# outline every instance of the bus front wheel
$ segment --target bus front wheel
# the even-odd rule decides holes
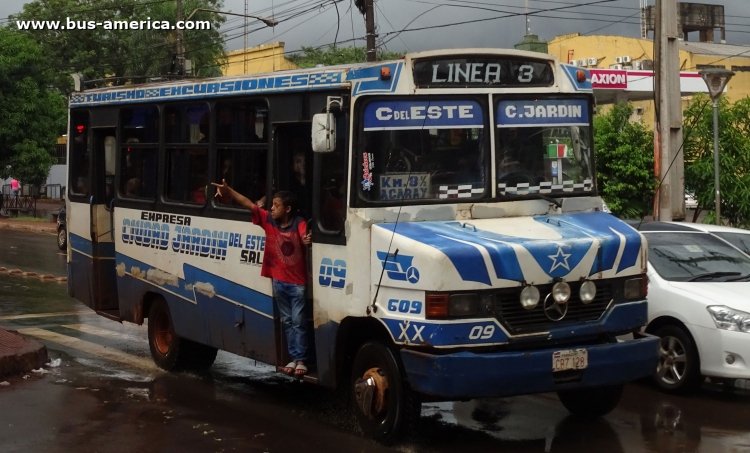
[[[213,363],[216,357],[217,349],[182,338],[176,335],[169,307],[163,299],[159,298],[151,306],[148,317],[148,337],[151,354],[154,361],[159,367],[168,371],[177,371],[185,369],[196,371],[202,371],[208,369]]]
[[[351,392],[355,415],[359,427],[365,435],[387,444],[396,440],[406,431],[413,429],[420,416],[421,406],[418,395],[409,388],[402,375],[399,361],[391,349],[378,342],[369,342],[360,347],[355,356],[352,369]]]

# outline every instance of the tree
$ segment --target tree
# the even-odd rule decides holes
[[[64,96],[57,90],[49,87],[53,76],[40,46],[26,35],[10,28],[0,28],[0,120],[0,177],[14,176],[24,183],[41,184],[46,180],[50,166],[55,162],[52,154],[57,138],[65,129],[66,108]]]
[[[153,24],[162,22],[172,24],[176,22],[175,1],[160,2],[141,0],[35,0],[25,5],[21,13],[13,17],[14,25],[16,20],[58,21],[62,24],[75,23],[78,29],[56,30],[51,28],[24,31],[41,45],[49,59],[49,63],[56,73],[55,85],[63,92],[70,91],[72,84],[71,73],[81,73],[87,80],[107,78],[117,78],[122,84],[129,79],[138,79],[176,74],[176,30],[149,28]],[[224,60],[223,40],[218,28],[225,18],[217,13],[198,11],[190,21],[207,20],[211,22],[211,30],[184,30],[185,56],[192,61],[197,76],[215,76],[221,73],[221,64]],[[197,8],[219,10],[223,0],[185,0],[183,9],[185,17]],[[141,29],[114,29],[114,24],[143,20]],[[94,27],[85,25],[88,21],[102,23]]]
[[[719,117],[719,136],[721,215],[732,225],[742,227],[750,227],[750,98],[740,99],[732,105],[724,98],[720,99]],[[684,114],[685,122],[690,128],[685,134],[685,184],[687,189],[695,194],[699,207],[696,211],[696,218],[699,210],[706,209],[714,210],[715,202],[714,164],[713,147],[713,112],[711,100],[703,94],[694,97]],[[712,211],[711,216],[716,216]],[[714,220],[709,217],[708,221]]]
[[[320,64],[328,66],[341,64],[362,62],[366,62],[366,49],[357,47],[335,47],[331,46],[324,48],[304,47],[303,45],[301,54],[296,54],[289,57],[290,60],[299,66],[304,68],[313,67]],[[402,57],[403,53],[391,52],[381,52],[377,57],[382,60],[398,59]]]
[[[633,111],[632,105],[622,103],[614,106],[606,113],[596,116],[594,121],[595,135],[596,163],[600,193],[613,214],[627,218],[639,218],[651,212],[657,182],[654,175],[653,154],[653,133],[645,128],[641,123],[629,121]]]

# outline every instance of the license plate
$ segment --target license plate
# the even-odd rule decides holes
[[[572,350],[563,350],[554,352],[552,358],[552,371],[556,372],[568,370],[586,369],[588,365],[588,355],[586,349],[574,349]]]

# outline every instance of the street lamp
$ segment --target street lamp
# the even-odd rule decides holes
[[[722,68],[708,68],[699,71],[699,73],[708,87],[709,93],[713,103],[713,128],[714,150],[715,198],[716,225],[720,225],[721,221],[720,207],[719,158],[719,140],[718,129],[719,107],[719,100],[727,84],[734,74],[732,71]]]
[[[195,8],[184,20],[183,22],[189,22],[192,17],[199,11],[210,12],[220,14],[237,16],[256,19],[262,22],[269,27],[275,27],[279,22],[272,18],[267,18],[259,16],[253,15],[222,11],[204,8]],[[180,28],[177,29],[176,41],[178,74],[184,75],[185,71],[185,61],[183,40],[183,30]],[[181,14],[181,9],[178,13],[178,19]]]
[[[253,15],[222,11],[203,8],[196,8],[190,13],[184,21],[187,22],[193,17],[196,12],[200,11],[211,12],[219,14],[230,15],[252,18],[259,20],[269,27],[275,27],[279,22],[272,18],[267,18],[259,16]]]

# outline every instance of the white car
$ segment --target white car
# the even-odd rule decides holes
[[[750,230],[711,224],[687,223],[674,222],[677,224],[692,228],[701,231],[709,233],[725,241],[750,256]]]
[[[685,193],[685,205],[686,209],[697,209],[698,207],[698,202],[694,195],[690,193]]]
[[[639,229],[647,239],[649,256],[648,321],[645,331],[661,337],[660,360],[653,377],[657,385],[664,391],[683,392],[696,387],[707,377],[725,379],[750,379],[750,256],[710,233],[695,224],[663,222],[651,222],[640,225]]]

